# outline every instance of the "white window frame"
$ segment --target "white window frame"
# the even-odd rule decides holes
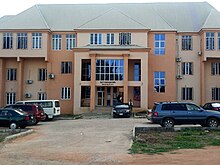
[[[47,93],[45,92],[38,92],[38,100],[47,100]]]
[[[71,74],[72,72],[72,62],[70,61],[64,61],[66,62],[61,62],[61,74]]]
[[[27,49],[28,47],[28,38],[27,33],[17,33],[17,49]]]
[[[15,104],[16,102],[16,93],[14,92],[7,92],[6,95],[6,105]]]
[[[166,35],[164,34],[158,34],[154,34],[154,53],[156,56],[165,55],[165,48],[166,44],[165,39],[166,41]],[[159,37],[159,39],[156,39],[156,35],[160,36]],[[164,36],[164,40],[162,39],[162,35]],[[157,44],[156,43],[158,43],[158,47]],[[163,45],[165,46],[162,46]]]
[[[101,45],[102,43],[102,33],[91,33],[90,36],[90,44],[93,45]]]
[[[212,63],[211,64],[211,75],[220,75],[220,63],[214,62]]]
[[[62,35],[60,34],[53,34],[52,37],[52,50],[61,50],[62,48]]]
[[[214,50],[215,48],[215,40],[214,42],[215,38],[215,33],[213,32],[206,32],[206,50]]]
[[[17,79],[17,69],[15,68],[10,68],[6,69],[6,80],[11,81],[16,81]]]
[[[185,75],[193,75],[193,63],[191,62],[183,62],[182,65],[182,74]]]
[[[75,47],[76,47],[76,34],[66,34],[66,50],[70,50]]]
[[[123,32],[119,33],[119,45],[131,45],[131,33],[129,32]]]
[[[193,88],[191,87],[183,87],[181,92],[182,94],[182,98],[180,99],[185,100],[193,100]],[[190,92],[191,89],[191,94]]]
[[[3,35],[3,49],[13,49],[13,33],[9,32],[5,33]]]
[[[32,49],[41,49],[42,47],[42,33],[32,33]]]
[[[71,88],[67,87],[62,87],[61,90],[61,99],[64,100],[70,100],[71,98]]]
[[[106,36],[106,44],[109,45],[114,45],[114,33],[107,33]]]
[[[162,71],[158,71],[154,72],[154,88],[156,88],[155,87],[159,89],[159,91],[155,90],[157,89],[154,89],[157,94],[158,93],[165,93],[166,91],[166,72]],[[155,73],[158,73],[159,75],[159,77],[155,77]],[[164,91],[161,90],[162,87],[164,87]],[[164,73],[164,77],[162,77],[162,73]],[[164,84],[160,83],[164,81]],[[156,83],[157,81],[158,83],[159,84]]]
[[[215,100],[220,100],[220,88],[218,87],[213,87],[211,93],[212,91],[212,98],[213,102]]]
[[[188,35],[184,36],[182,36],[182,50],[185,50],[183,51],[188,50],[192,50],[192,36]]]
[[[46,81],[47,79],[47,69],[45,68],[39,68],[38,75],[39,73],[38,81]]]

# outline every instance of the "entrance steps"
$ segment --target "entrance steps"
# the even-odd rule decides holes
[[[112,107],[96,107],[94,110],[86,113],[83,113],[83,118],[89,118],[87,119],[96,118],[112,118],[111,111],[112,113]]]

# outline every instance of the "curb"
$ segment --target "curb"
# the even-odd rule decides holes
[[[7,136],[4,140],[3,142],[6,142],[13,139],[23,136],[33,133],[33,129],[31,129],[24,132],[21,132],[16,134]]]

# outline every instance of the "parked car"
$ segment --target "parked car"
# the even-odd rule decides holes
[[[25,112],[21,110],[17,110],[9,108],[3,108],[1,109],[0,110],[0,126],[3,127],[9,127],[11,129],[15,129],[19,127],[21,128],[25,128],[28,124],[30,120],[29,115]]]
[[[41,121],[45,120],[46,116],[43,109],[40,105],[33,105],[17,104],[12,104],[14,105],[9,105],[4,108],[7,108],[20,109],[26,112],[30,115],[30,119],[32,115],[33,117],[33,119],[31,119],[32,123],[31,121],[31,125],[35,125],[40,121]]]
[[[202,107],[207,110],[211,110],[220,111],[220,102],[209,102],[211,103],[207,103]]]
[[[199,124],[204,127],[218,127],[220,122],[220,112],[216,111],[205,110],[202,108],[193,103],[167,102],[161,102],[159,103],[155,103],[155,104],[152,110],[152,114],[150,118],[150,120],[154,123],[159,124],[163,127],[170,128],[170,127],[174,127],[174,125],[187,124]]]
[[[118,117],[130,117],[131,115],[131,107],[127,104],[118,104],[120,105],[115,105],[117,106],[113,107],[112,112],[113,118]]]

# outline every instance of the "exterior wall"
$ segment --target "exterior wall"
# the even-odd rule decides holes
[[[220,49],[218,49],[218,33],[220,33],[220,31],[218,30],[205,30],[207,31],[203,31],[201,34],[202,41],[203,45],[203,60],[206,61],[208,57],[209,58],[220,58]],[[215,49],[213,50],[206,50],[206,32],[214,32],[214,39],[215,39],[214,43]]]
[[[149,52],[148,79],[149,84],[148,87],[148,91],[149,91],[148,95],[149,99],[148,100],[149,104],[149,108],[153,107],[154,102],[169,101],[176,101],[176,64],[175,60],[176,52],[176,33],[174,32],[150,32],[148,36],[148,41],[149,45],[147,46],[151,48],[150,54]],[[165,87],[165,93],[156,93],[154,90],[154,72],[157,71],[164,71],[165,73],[166,86]],[[155,56],[154,53],[154,34],[158,33],[156,34],[160,34],[159,33],[165,34],[165,55]]]
[[[205,62],[205,85],[206,83],[205,90],[204,88],[206,94],[205,97],[205,102],[208,102],[213,101],[212,98],[212,88],[216,87],[219,88],[220,88],[220,76],[218,75],[211,75],[211,64],[212,62],[216,62],[220,63],[220,59],[207,59],[209,60]]]
[[[183,87],[192,87],[193,89],[193,99],[192,101],[198,104],[200,104],[200,99],[201,101],[200,95],[201,97],[200,88],[200,60],[201,56],[198,55],[198,52],[200,52],[200,35],[196,34],[192,34],[188,33],[189,34],[182,33],[178,35],[178,48],[179,56],[177,53],[177,56],[181,57],[181,62],[177,62],[177,75],[181,75],[183,77],[182,79],[178,79],[176,80],[178,85],[177,88],[177,101],[183,101],[181,97],[182,95],[181,91]],[[182,50],[182,36],[185,35],[192,35],[192,50],[188,50],[186,51]],[[193,74],[191,75],[182,75],[182,63],[185,62],[192,62],[193,64]]]
[[[70,74],[61,74],[61,62],[65,62],[69,61],[73,63],[71,64],[74,65],[73,56],[73,52],[70,50],[66,50],[66,34],[68,34],[68,32],[54,32],[49,35],[48,44],[49,42],[49,60],[47,64],[47,68],[48,74],[52,72],[55,76],[55,78],[53,79],[48,79],[46,86],[46,89],[48,93],[48,99],[56,99],[60,100],[61,108],[62,106],[61,113],[64,114],[72,114],[73,112],[73,94],[74,90],[73,85],[74,80],[73,76],[74,70],[72,65],[72,73]],[[62,36],[62,45],[61,50],[52,50],[52,41],[51,43],[52,38],[52,34],[61,34]],[[71,90],[71,98],[66,100],[61,99],[61,88],[64,87],[69,87]]]
[[[114,33],[115,45],[118,45],[119,43],[119,33],[123,31],[110,31],[106,32],[94,31],[90,31],[88,32],[78,32],[77,35],[77,47],[81,47],[90,44],[90,33],[102,33],[102,45],[107,45],[106,42],[106,34],[109,33]],[[131,44],[134,45],[138,45],[143,47],[147,47],[147,35],[146,31],[144,32],[133,32],[129,31],[127,32],[131,32]]]
[[[10,57],[8,58],[14,57],[19,58],[17,59],[24,57],[41,57],[45,58],[46,61],[48,57],[47,51],[48,49],[47,41],[48,39],[48,32],[42,32],[42,48],[40,49],[32,49],[32,32],[29,32],[28,33],[28,42],[27,49],[17,49],[17,35],[18,31],[13,31],[13,49],[3,49],[3,33],[0,33],[0,57]],[[38,31],[33,31],[33,32],[37,32]]]

